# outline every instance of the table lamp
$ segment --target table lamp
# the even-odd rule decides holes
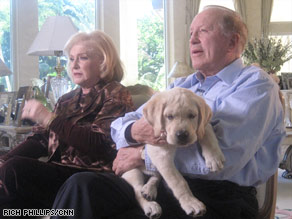
[[[0,57],[0,77],[4,76],[8,76],[9,75],[13,73],[10,71],[10,70],[5,64]]]
[[[184,62],[182,62],[176,61],[168,75],[168,78],[177,78],[187,76],[192,73],[192,69]]]
[[[68,80],[60,75],[64,69],[60,62],[60,58],[63,54],[63,50],[66,43],[72,35],[78,32],[77,27],[73,23],[69,16],[52,16],[48,17],[32,44],[27,53],[28,55],[39,56],[56,56],[57,58],[56,65],[55,69],[57,73],[57,76],[50,79],[50,83],[53,93],[56,102],[59,98],[59,97],[68,92],[70,88]]]

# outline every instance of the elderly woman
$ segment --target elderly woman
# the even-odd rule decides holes
[[[1,157],[0,179],[2,183],[0,191],[0,204],[2,209],[9,208],[21,209],[26,208],[51,208],[52,203],[59,188],[68,177],[77,172],[88,171],[109,172],[112,168],[112,162],[116,155],[115,145],[110,136],[110,125],[113,120],[132,110],[133,106],[130,94],[125,87],[119,83],[123,76],[122,65],[112,41],[106,34],[100,31],[94,31],[90,33],[78,33],[71,38],[65,47],[65,52],[68,58],[68,72],[74,83],[80,87],[62,96],[56,104],[54,112],[50,112],[39,102],[33,99],[26,102],[22,114],[22,118],[31,119],[39,125],[32,136],[8,153]],[[49,162],[41,162],[37,158],[48,155]]]

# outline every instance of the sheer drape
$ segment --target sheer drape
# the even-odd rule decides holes
[[[234,5],[235,9],[235,11],[237,11],[241,16],[244,22],[247,24],[246,13],[246,5],[245,0],[233,0]]]
[[[273,0],[262,0],[261,3],[262,7],[261,8],[261,26],[262,34],[263,36],[267,36],[269,33],[269,27],[270,21],[272,10],[273,4]]]
[[[200,5],[201,0],[186,0],[186,23],[185,42],[185,54],[186,60],[185,60],[187,65],[191,67],[192,66],[190,57],[189,44],[189,29],[193,19],[198,13]]]

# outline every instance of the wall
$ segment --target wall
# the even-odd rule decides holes
[[[121,47],[120,46],[120,38],[119,31],[120,33],[119,22],[119,0],[96,0],[97,9],[96,24],[96,29],[98,29],[102,30],[111,36],[117,48]]]
[[[179,1],[175,0],[167,1],[166,9],[168,10],[167,15],[166,33],[167,37],[166,44],[166,49],[168,56],[166,72],[169,72],[172,67],[176,61],[182,62],[186,62],[187,57],[186,56],[186,49],[188,49],[189,33],[189,27],[186,26],[186,0],[181,0]]]
[[[26,55],[26,54],[36,35],[38,31],[38,17],[37,0],[11,0],[12,16],[13,14],[12,21],[12,45],[13,55],[12,59],[13,67],[13,89],[16,90],[21,86],[31,85],[31,78],[39,78],[38,63],[38,57],[30,56]]]

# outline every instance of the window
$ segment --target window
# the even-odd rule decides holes
[[[278,37],[282,39],[282,42],[292,42],[292,15],[291,11],[292,5],[292,1],[290,0],[274,0],[273,5],[273,7],[271,17],[271,26],[270,24],[271,35]],[[280,72],[292,72],[292,60],[285,62]]]
[[[202,11],[205,6],[210,5],[218,5],[235,10],[233,2],[233,0],[219,0],[221,1],[215,0],[201,0],[199,11]]]
[[[0,57],[6,65],[7,67],[11,69],[11,65],[10,42],[10,1],[4,0],[0,0]],[[4,89],[7,91],[11,91],[11,86],[10,77],[12,76],[3,76],[5,77],[0,77],[0,85],[4,85]]]
[[[271,22],[279,22],[288,21],[292,21],[292,15],[291,11],[292,7],[292,1],[290,0],[274,0],[272,12],[271,17]]]
[[[284,63],[279,73],[284,72],[291,72],[292,74],[292,61],[290,58],[290,60]],[[292,40],[292,34],[290,35],[271,35],[272,37],[279,38],[281,39],[283,43],[288,43],[290,42],[291,44]],[[292,50],[291,48],[290,53]]]
[[[165,49],[164,48],[164,9],[162,0],[120,0],[120,44],[121,48],[120,53],[121,58],[125,67],[125,76],[122,82],[125,85],[132,85],[138,83],[150,86],[151,87],[156,90],[164,90],[166,86],[166,78],[164,58]]]
[[[77,26],[79,30],[84,31],[91,31],[95,29],[95,0],[87,0],[89,1],[79,0],[72,1],[64,0],[38,0],[39,16],[39,28],[42,26],[46,19],[50,16],[63,15],[68,16],[72,19],[73,23]],[[41,56],[39,59],[39,63],[40,79],[44,78],[48,75],[52,76],[56,76],[55,68],[56,64],[56,57]],[[61,57],[61,63],[64,67],[67,60],[63,57]]]

